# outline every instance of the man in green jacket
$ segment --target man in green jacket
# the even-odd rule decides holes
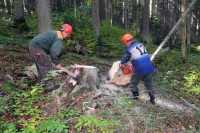
[[[31,56],[33,60],[36,65],[38,72],[38,78],[40,81],[45,78],[48,72],[53,69],[58,70],[62,69],[61,68],[61,66],[59,62],[59,57],[61,53],[62,49],[62,43],[64,39],[71,36],[73,30],[71,25],[67,24],[65,24],[61,25],[62,29],[58,31],[53,31],[55,30],[45,32],[38,35],[31,40],[29,44],[29,51]],[[57,85],[54,85],[52,88],[52,90],[57,89],[61,86]],[[46,87],[48,87],[48,80],[46,83]],[[51,61],[48,56],[49,54],[51,58]],[[52,63],[54,64],[52,68],[52,64]]]

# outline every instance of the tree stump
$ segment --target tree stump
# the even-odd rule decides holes
[[[67,83],[67,85],[70,93],[74,93],[78,91],[83,88],[94,89],[98,89],[100,82],[99,84],[99,80],[98,69],[97,68],[93,66],[79,65],[75,65],[70,67],[74,69],[74,71],[73,71],[76,76],[78,73],[77,83],[78,84],[74,86],[72,82],[71,84],[69,80]]]

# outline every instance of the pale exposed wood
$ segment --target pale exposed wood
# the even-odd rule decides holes
[[[74,93],[82,89],[82,88],[97,89],[99,86],[99,79],[98,70],[97,68],[93,66],[79,65],[75,65],[70,67],[73,67],[71,68],[77,69],[81,69],[81,73],[77,84],[71,93],[73,94]]]
[[[186,17],[188,13],[194,5],[197,0],[193,0],[190,4],[189,6],[183,14],[182,16],[177,22],[168,34],[160,45],[151,57],[151,61],[153,61],[155,57],[166,43],[171,36],[180,24],[185,17]]]
[[[120,71],[120,66],[119,66],[121,62],[122,61],[118,61],[114,62],[111,68],[108,73],[109,79],[109,80],[105,82],[107,83],[112,83],[118,85],[125,85],[129,83],[131,78],[131,75],[133,74],[127,74],[125,75],[121,73],[119,73]]]

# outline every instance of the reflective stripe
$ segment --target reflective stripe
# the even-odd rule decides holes
[[[59,38],[63,40],[63,36],[61,32],[62,31],[56,31],[57,33],[58,38]]]

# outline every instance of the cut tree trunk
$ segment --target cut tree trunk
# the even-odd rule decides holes
[[[77,92],[82,91],[84,91],[84,89],[95,89],[99,88],[99,81],[98,70],[96,67],[92,66],[78,65],[73,65],[75,66],[70,66],[70,69],[64,68],[56,72],[59,72],[59,75],[58,75],[52,79],[51,85],[59,84],[61,86],[56,90],[52,91],[51,94],[53,98],[52,100],[54,104],[55,107],[57,107],[57,112],[60,112],[61,108],[64,107],[65,104],[69,104],[70,100],[74,101],[73,100],[73,97],[76,96]],[[29,66],[21,73],[27,74],[26,76],[30,78],[30,79],[37,76],[34,75],[37,75],[37,70],[34,64],[33,66]],[[74,80],[74,75],[76,75]],[[31,74],[31,78],[30,76]]]
[[[68,69],[64,67],[61,68],[61,70],[56,71],[60,73],[66,73],[66,74],[71,77],[68,79],[62,79],[66,81],[65,87],[66,85],[68,92],[68,95],[70,91],[70,94],[75,87],[76,89],[76,91],[82,88],[97,89],[99,86],[99,81],[98,70],[97,68],[93,66],[79,65],[73,65],[75,66],[71,66],[71,69],[74,71],[71,71]],[[27,66],[21,74],[25,75],[26,76],[30,79],[33,80],[37,79],[38,75],[37,69],[34,63],[32,66]]]
[[[97,68],[93,66],[79,65],[75,65],[70,67],[74,68],[74,73],[76,76],[79,72],[80,73],[78,77],[77,85],[72,88],[74,90],[70,93],[74,93],[78,91],[82,88],[97,89],[99,88],[99,83],[100,85],[99,80],[98,70]],[[67,83],[69,87],[73,86],[72,83],[69,82]]]
[[[125,85],[129,83],[131,78],[131,75],[133,74],[127,74],[125,75],[121,73],[123,72],[120,72],[120,66],[119,66],[121,62],[122,61],[118,61],[114,62],[111,68],[108,73],[109,80],[105,82],[108,83],[112,83],[118,85]]]

